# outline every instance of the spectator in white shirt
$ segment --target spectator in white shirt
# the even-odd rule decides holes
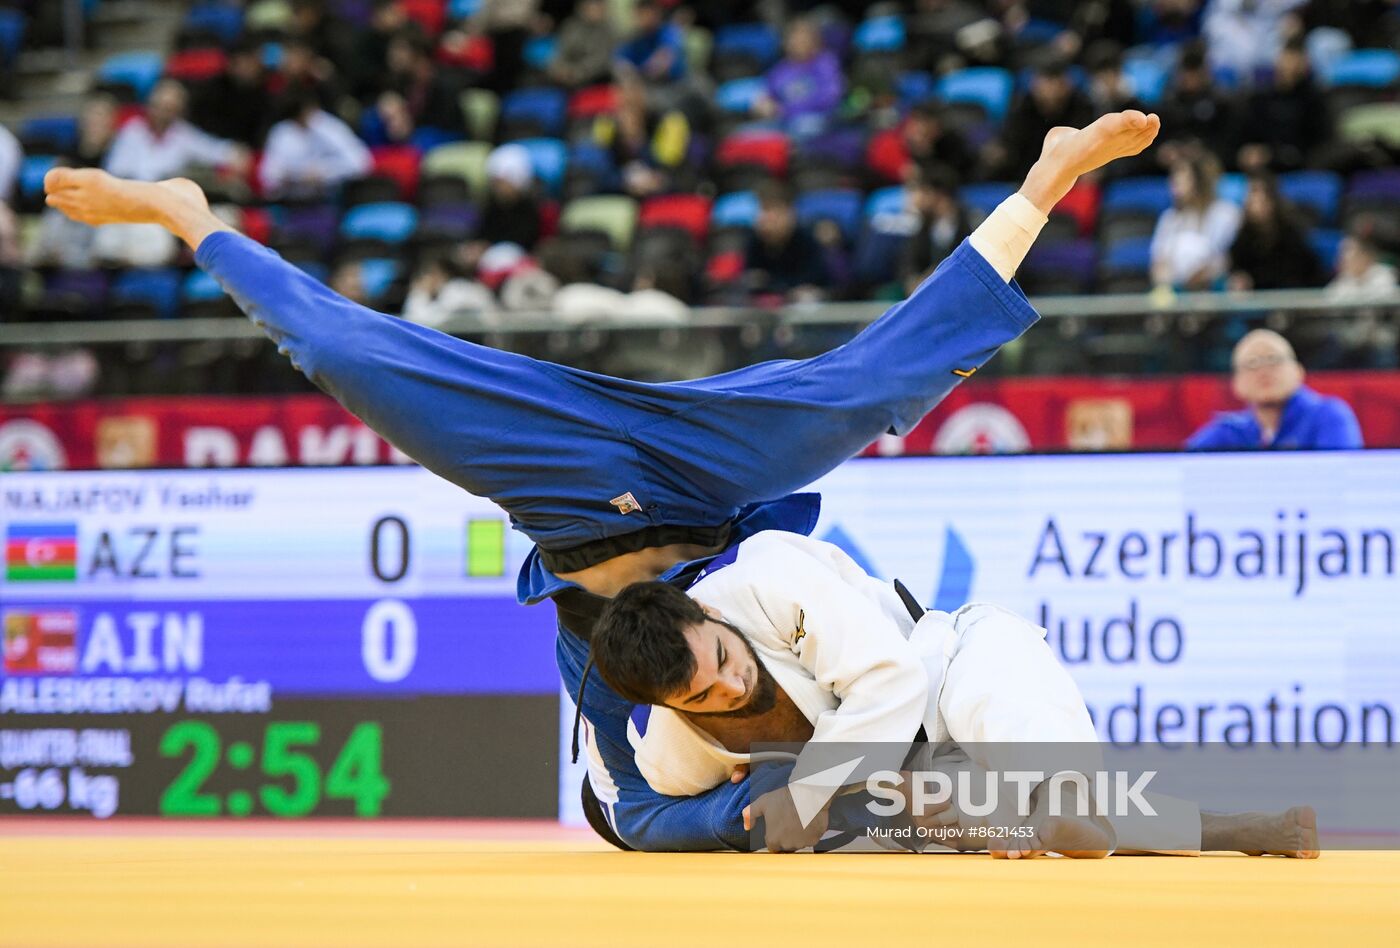
[[[234,142],[211,136],[184,120],[188,94],[180,83],[167,79],[157,84],[151,94],[144,116],[129,121],[117,133],[105,163],[105,170],[118,177],[147,181],[154,181],[187,174],[192,167],[202,166],[215,168],[237,175],[247,171],[249,155],[246,149]]]
[[[1397,285],[1397,276],[1395,268],[1381,261],[1379,249],[1373,242],[1360,235],[1351,235],[1343,239],[1339,252],[1338,274],[1327,288],[1329,295],[1341,299],[1355,299],[1387,295],[1395,292]]]
[[[23,157],[21,145],[12,133],[4,125],[0,123],[0,203],[7,203],[12,200],[14,187],[18,176]]]
[[[1218,199],[1216,193],[1220,170],[1218,161],[1209,153],[1199,152],[1182,157],[1173,167],[1169,178],[1174,204],[1159,217],[1151,242],[1151,271],[1153,283],[1185,290],[1211,290],[1228,272],[1231,248],[1240,224],[1240,210],[1234,203]]]
[[[313,199],[330,197],[343,182],[365,176],[372,168],[372,158],[369,150],[345,122],[321,109],[313,93],[301,93],[294,102],[292,115],[274,126],[268,137],[260,169],[260,179],[266,195],[273,198]]]

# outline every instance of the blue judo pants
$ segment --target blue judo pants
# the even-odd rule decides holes
[[[655,525],[724,524],[750,503],[778,500],[820,478],[888,430],[907,432],[955,386],[1039,318],[1015,282],[1007,284],[966,241],[916,291],[844,345],[811,359],[774,361],[687,383],[640,383],[606,377],[470,343],[352,303],[248,238],[220,231],[203,240],[195,259],[307,377],[396,447],[439,476],[504,508],[515,526],[544,548],[561,549]],[[747,785],[725,785],[695,798],[669,798],[652,793],[634,765],[626,731],[630,706],[593,675],[584,702],[593,785],[621,839],[644,851],[748,848],[739,813],[747,801]],[[561,628],[556,656],[566,688],[576,693],[587,656],[587,645]],[[521,580],[521,601],[536,601],[543,587],[538,563]],[[641,509],[625,512],[610,501],[629,492]]]

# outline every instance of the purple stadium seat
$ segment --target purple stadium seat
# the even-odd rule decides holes
[[[286,209],[285,219],[276,227],[276,238],[309,243],[314,245],[327,254],[336,242],[340,216],[339,209],[330,205],[312,205]]]

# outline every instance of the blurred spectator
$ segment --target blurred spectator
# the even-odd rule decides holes
[[[913,10],[908,19],[908,40],[912,61],[936,68],[942,60],[955,54],[966,45],[970,33],[976,33],[976,24],[997,34],[1001,29],[988,15],[982,5],[963,0],[915,0]]]
[[[490,77],[490,86],[502,95],[518,87],[524,70],[523,54],[525,45],[537,24],[538,0],[482,0],[476,16],[476,25],[485,30],[492,43],[494,67]]]
[[[8,314],[18,311],[21,286],[21,272],[19,268],[23,262],[18,241],[18,234],[16,218],[7,203],[0,201],[0,322],[6,321]]]
[[[1169,46],[1194,39],[1200,33],[1202,12],[1202,0],[1147,0],[1141,6],[1138,25],[1139,41],[1154,46]]]
[[[899,275],[906,292],[912,292],[972,230],[967,209],[959,203],[957,196],[957,179],[949,169],[936,166],[925,166],[918,171],[911,189],[910,205],[918,220],[917,228],[908,240],[901,258]]]
[[[276,93],[271,109],[273,115],[285,115],[293,102],[306,94],[313,94],[323,108],[334,110],[339,109],[347,93],[333,63],[319,54],[307,39],[291,36],[281,43],[282,55],[280,67],[273,83]]]
[[[388,56],[389,78],[387,86],[389,95],[398,96],[416,128],[431,128],[453,135],[465,135],[465,120],[459,101],[461,89],[445,75],[438,71],[433,61],[431,45],[414,31],[404,31],[390,41]]]
[[[659,0],[638,0],[634,9],[634,28],[631,37],[618,48],[616,62],[619,69],[638,72],[644,80],[655,82],[675,82],[686,74],[686,64],[683,35],[676,26],[667,22],[665,9]]]
[[[1393,293],[1397,287],[1397,273],[1394,267],[1383,262],[1377,245],[1366,237],[1353,234],[1343,239],[1340,249],[1337,275],[1327,288],[1329,294],[1339,299],[1353,299]]]
[[[1311,0],[1301,12],[1302,29],[1306,32],[1322,27],[1338,28],[1349,36],[1354,46],[1360,48],[1393,45],[1400,30],[1400,17],[1396,16],[1395,0]]]
[[[0,204],[8,203],[11,199],[23,159],[23,150],[18,140],[4,124],[0,124]]]
[[[174,80],[166,79],[157,83],[149,98],[144,115],[131,119],[117,132],[105,164],[105,170],[116,176],[147,181],[153,181],[185,174],[194,166],[214,167],[238,175],[245,173],[251,160],[247,149],[230,140],[217,138],[201,131],[184,119],[188,97],[183,86]]]
[[[808,229],[799,226],[790,191],[782,182],[765,181],[758,188],[759,211],[745,254],[745,282],[748,289],[757,296],[780,297],[786,300],[813,300],[822,298],[824,288],[831,283],[825,248]]]
[[[420,268],[411,285],[403,310],[403,317],[412,322],[438,329],[450,322],[454,315],[465,312],[475,312],[490,321],[494,321],[498,310],[495,298],[489,289],[481,283],[467,277],[448,255],[439,255],[430,259]]]
[[[342,261],[334,268],[328,281],[329,288],[351,301],[363,305],[368,305],[369,301],[364,281],[364,275],[360,260]]]
[[[259,145],[267,129],[271,101],[266,86],[261,46],[253,40],[242,40],[229,52],[225,71],[201,86],[192,99],[190,112],[193,123],[210,134],[254,147]]]
[[[1278,171],[1294,170],[1303,167],[1310,152],[1327,142],[1331,132],[1326,101],[1312,80],[1308,58],[1300,38],[1287,44],[1279,55],[1271,85],[1257,90],[1248,99],[1238,159],[1239,166],[1246,172],[1268,168]]]
[[[1358,449],[1363,446],[1360,428],[1352,409],[1340,399],[1321,395],[1304,385],[1305,372],[1288,341],[1276,332],[1262,328],[1246,334],[1235,347],[1232,357],[1234,395],[1247,406],[1244,410],[1219,414],[1187,440],[1187,450],[1234,450],[1257,449],[1281,450]]]
[[[1173,203],[1159,218],[1151,241],[1151,275],[1154,283],[1189,290],[1212,289],[1228,270],[1230,250],[1240,225],[1240,210],[1234,204],[1216,197],[1220,168],[1213,156],[1202,152],[1182,158],[1172,167],[1169,178]]]
[[[574,15],[565,20],[559,32],[557,51],[549,70],[553,80],[571,89],[606,82],[611,77],[613,52],[616,42],[609,14],[607,0],[580,0]]]
[[[391,40],[407,26],[409,21],[401,0],[373,0],[373,8],[368,30],[360,32],[353,57],[340,64],[350,82],[353,93],[363,102],[371,100],[381,89],[388,62],[388,51]]]
[[[1087,96],[1075,87],[1066,63],[1057,59],[1038,68],[1030,83],[1029,90],[1020,97],[1007,118],[1000,141],[991,148],[992,162],[1001,177],[1016,179],[1022,178],[1039,156],[1046,134],[1053,128],[1059,126],[1083,127],[1094,119],[1095,113]]]
[[[969,179],[975,166],[975,155],[961,134],[946,125],[941,107],[935,102],[929,101],[913,106],[904,122],[897,128],[878,133],[872,137],[867,154],[867,163],[873,171],[889,182],[902,183],[912,180],[919,166],[937,164],[952,169],[962,181]]]
[[[1251,176],[1246,193],[1242,222],[1230,250],[1231,264],[1230,288],[1237,290],[1264,289],[1282,289],[1320,286],[1325,280],[1320,262],[1309,244],[1304,224],[1279,194],[1276,181],[1270,174]]]
[[[1089,77],[1088,95],[1096,115],[1127,109],[1137,109],[1147,112],[1154,111],[1137,99],[1134,90],[1124,74],[1122,47],[1111,41],[1100,41],[1086,51],[1085,62]]]
[[[1173,81],[1161,105],[1162,132],[1156,149],[1161,163],[1169,164],[1183,145],[1193,143],[1204,145],[1222,162],[1235,160],[1237,123],[1230,99],[1216,88],[1205,60],[1205,46],[1199,43],[1191,43],[1183,49]]]
[[[1305,5],[1308,0],[1207,0],[1201,31],[1208,43],[1210,64],[1216,71],[1222,71],[1247,84],[1257,71],[1266,69],[1273,64],[1285,40],[1285,22],[1289,13]]]
[[[632,196],[642,198],[676,189],[682,184],[677,178],[690,152],[691,138],[689,121],[681,110],[671,109],[659,114],[648,110],[646,85],[635,77],[623,77],[618,84],[618,103],[615,113],[601,115],[594,123],[593,140],[611,151],[615,166],[621,169],[623,189]],[[685,181],[687,185],[696,185],[699,181]]]
[[[332,197],[344,181],[364,177],[372,170],[373,160],[369,150],[343,121],[321,109],[313,94],[302,92],[293,114],[276,124],[269,134],[259,171],[264,192],[272,199],[314,200]]]
[[[491,244],[512,243],[524,248],[532,248],[539,239],[542,227],[540,202],[535,193],[533,165],[528,150],[522,145],[512,143],[499,146],[490,153],[486,165],[489,193],[478,234],[478,254]]]
[[[821,34],[815,20],[796,19],[788,27],[785,39],[785,57],[770,69],[766,77],[766,93],[756,102],[755,111],[761,118],[779,118],[794,134],[805,135],[816,134],[824,130],[840,105],[845,85],[840,63],[833,53],[823,48]]]
[[[73,167],[102,167],[117,132],[118,104],[113,97],[104,93],[97,93],[85,98],[78,114],[78,135],[73,145],[60,156],[64,164]]]
[[[336,63],[346,63],[351,61],[355,54],[355,31],[347,22],[330,14],[325,0],[293,0],[293,18],[291,26],[292,35],[309,44],[317,56]]]

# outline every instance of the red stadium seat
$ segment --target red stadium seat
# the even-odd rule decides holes
[[[165,75],[184,82],[201,82],[214,78],[223,72],[227,63],[227,56],[221,49],[211,47],[190,49],[172,54],[165,64]]]
[[[661,227],[671,227],[683,230],[690,234],[698,244],[703,244],[708,234],[712,201],[707,198],[691,194],[674,194],[651,198],[644,203],[640,212],[638,223],[640,228]]]
[[[446,0],[399,0],[406,16],[419,25],[430,39],[436,38],[442,31],[446,17]]]
[[[739,251],[727,251],[716,255],[710,259],[706,267],[706,277],[711,283],[716,285],[732,283],[740,278],[743,274],[745,261],[744,254]]]
[[[766,131],[736,133],[721,141],[716,155],[719,166],[726,167],[749,165],[762,167],[775,177],[786,177],[791,150],[788,138],[780,132]]]
[[[374,160],[373,175],[392,179],[399,187],[402,200],[411,201],[415,200],[420,176],[421,154],[416,148],[406,145],[390,145],[371,149]]]
[[[618,97],[618,89],[612,85],[599,85],[578,90],[569,100],[567,113],[569,120],[593,117],[602,114],[616,112]]]
[[[1080,237],[1093,237],[1097,224],[1101,193],[1098,184],[1081,179],[1055,207],[1053,212],[1071,217],[1077,222]]]
[[[273,228],[273,222],[270,214],[265,208],[249,208],[242,209],[240,228],[247,236],[261,244],[267,244],[271,236]]]
[[[867,167],[885,181],[892,183],[904,183],[904,171],[909,158],[899,127],[880,131],[872,136],[867,147],[866,156]]]

